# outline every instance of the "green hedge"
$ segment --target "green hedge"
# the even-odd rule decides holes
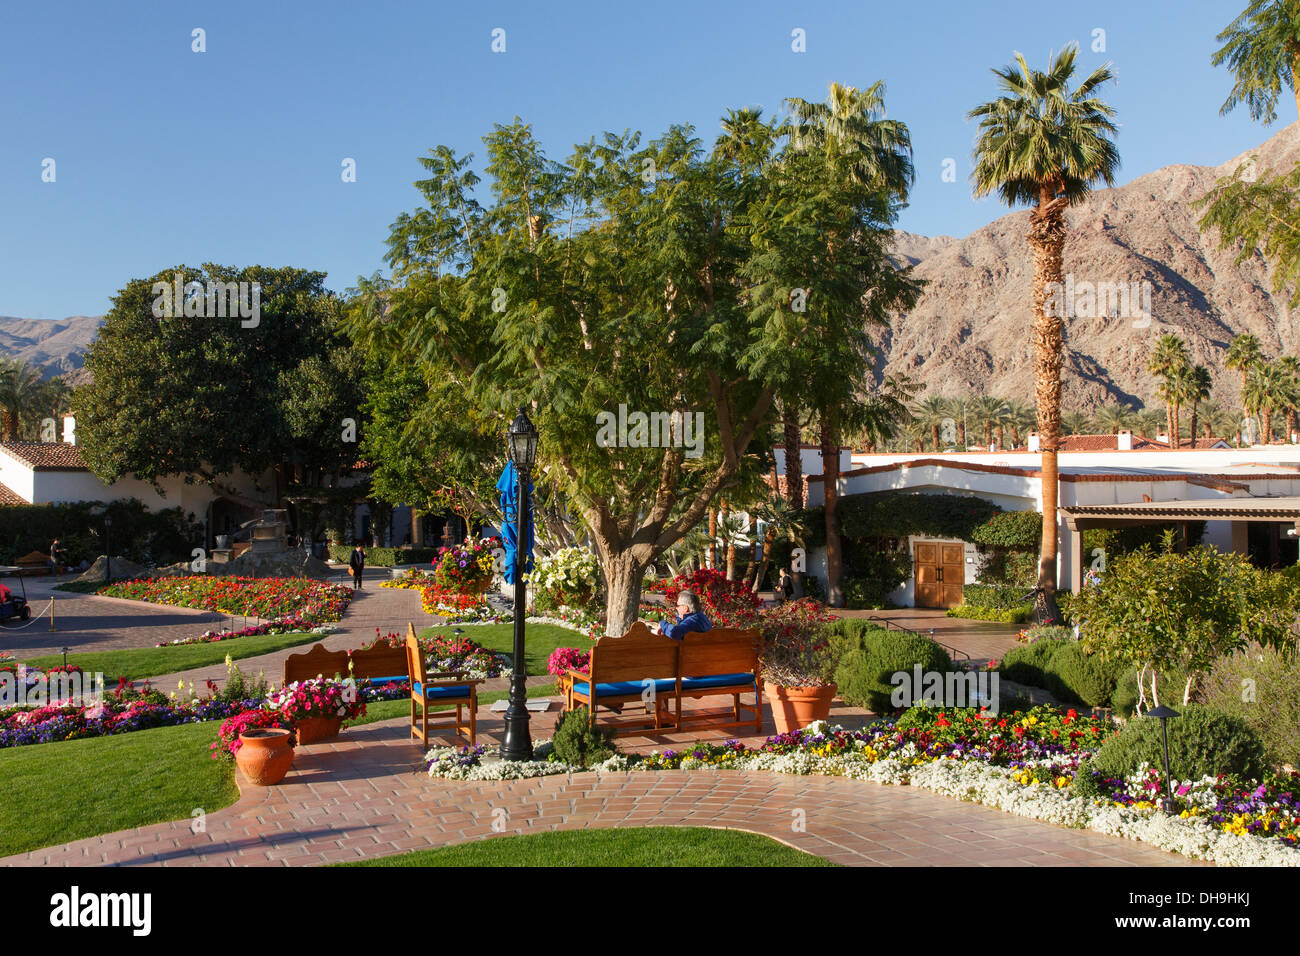
[[[1006,609],[998,608],[962,605],[946,610],[946,616],[956,618],[968,619],[1010,624],[1021,624],[1030,620],[1034,614],[1033,604],[1029,603]]]
[[[891,699],[896,687],[890,681],[891,676],[900,671],[911,672],[918,663],[924,671],[947,673],[954,669],[951,659],[944,649],[924,636],[882,628],[878,625],[858,619],[841,619],[828,627],[832,649],[840,657],[835,676],[840,698],[849,704],[866,708],[877,714],[891,713],[894,709]]]
[[[1260,739],[1270,764],[1300,766],[1300,657],[1282,650],[1254,645],[1247,649],[1219,659],[1215,663],[1197,695],[1199,702],[1220,711],[1238,716],[1248,724]]]
[[[64,563],[75,565],[83,560],[91,561],[105,552],[104,517],[91,512],[104,506],[97,502],[0,506],[0,563],[12,564],[15,559],[35,551],[48,554],[51,541],[60,539]],[[168,564],[192,558],[192,549],[202,545],[202,524],[178,507],[152,512],[138,499],[122,499],[108,504],[108,514],[111,519],[110,545],[114,555],[122,555],[138,563]]]
[[[990,547],[1019,551],[1039,551],[1041,540],[1042,516],[1038,511],[1028,510],[997,513],[981,524],[973,528],[969,540]]]
[[[392,567],[398,564],[419,564],[430,563],[437,558],[438,549],[425,547],[421,548],[383,548],[378,547],[365,549],[367,566],[384,567]],[[329,556],[336,562],[347,563],[353,549],[351,545],[329,545]]]
[[[904,538],[910,535],[926,535],[970,541],[974,529],[999,513],[998,507],[982,499],[959,495],[888,492],[884,493],[846,496],[840,499],[837,509],[843,538],[857,541],[884,538]],[[809,547],[825,546],[825,527],[824,508],[818,507],[805,510],[804,523],[809,531]]]
[[[881,609],[891,606],[886,596],[899,585],[884,580],[868,578],[845,578],[842,583],[846,608],[855,610],[866,609]]]
[[[963,605],[969,608],[992,608],[1006,610],[1018,608],[1026,603],[1027,588],[1021,586],[990,584],[968,584],[963,586]]]

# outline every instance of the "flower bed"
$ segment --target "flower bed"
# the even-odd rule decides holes
[[[1279,775],[1247,784],[1221,778],[1176,782],[1175,814],[1165,814],[1153,798],[1164,789],[1156,771],[1146,766],[1127,780],[1105,780],[1102,797],[1083,796],[1072,787],[1081,762],[1091,756],[1111,730],[1102,720],[1048,707],[993,718],[974,710],[912,708],[897,720],[883,720],[855,732],[821,723],[769,739],[757,749],[732,741],[646,755],[615,755],[597,769],[605,772],[714,769],[838,775],[887,784],[908,784],[1037,819],[1142,840],[1166,850],[1227,865],[1300,865],[1300,774]],[[510,779],[579,771],[555,759],[550,745],[537,746],[537,761],[482,763],[483,748],[433,748],[425,757],[429,776],[471,780]]]
[[[323,636],[334,632],[338,629],[331,624],[314,625],[305,619],[297,616],[290,616],[261,624],[249,626],[235,631],[220,631],[208,630],[199,636],[158,643],[155,647],[185,646],[199,644],[219,642],[242,637],[295,632],[312,633]]]
[[[109,695],[103,703],[87,706],[78,704],[0,711],[0,748],[104,736],[187,723],[226,719],[257,705],[257,701],[229,702],[214,698],[182,704],[167,700],[160,695],[147,696],[126,701]]]
[[[447,618],[449,624],[489,624],[511,619],[509,615],[505,615],[495,611],[481,593],[464,593],[443,591],[435,587],[425,587],[422,592],[422,609],[429,614],[434,614]]]
[[[399,577],[380,582],[378,587],[394,589],[410,589],[421,590],[434,585],[434,577],[432,572],[426,572],[414,567],[410,572]]]
[[[281,714],[288,722],[317,717],[351,719],[365,714],[365,704],[360,695],[355,681],[349,677],[341,680],[320,677],[289,684],[269,694],[262,706],[265,710]]]
[[[217,577],[201,575],[146,579],[112,583],[97,589],[100,595],[270,619],[297,616],[314,623],[339,621],[353,597],[352,588],[328,584],[304,578],[273,578]]]

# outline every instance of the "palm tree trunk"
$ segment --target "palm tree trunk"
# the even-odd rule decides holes
[[[997,442],[999,450],[1005,449],[1005,439],[1004,426],[1001,424],[997,424]]]
[[[1048,309],[1049,288],[1060,288],[1063,281],[1063,254],[1066,225],[1064,216],[1065,198],[1057,198],[1059,183],[1041,188],[1039,201],[1032,212],[1028,241],[1034,253],[1035,278],[1034,297],[1034,321],[1031,333],[1035,357],[1035,393],[1041,449],[1042,534],[1035,611],[1040,623],[1061,621],[1054,595],[1057,583],[1059,473],[1058,454],[1060,430],[1063,323],[1056,309]]]
[[[14,410],[6,408],[3,415],[3,440],[8,441],[13,441],[18,439],[19,419],[18,413]]]
[[[717,542],[718,510],[714,508],[709,509],[708,529],[709,543],[707,553],[707,566],[711,569],[717,567]]]
[[[985,444],[986,448],[992,446],[992,438],[993,426],[991,421],[985,421]]]
[[[1176,449],[1180,447],[1180,403],[1174,403],[1172,411],[1172,418],[1173,426],[1171,434],[1171,448]]]
[[[804,509],[804,486],[802,473],[800,432],[797,409],[793,409],[787,404],[783,404],[782,409],[783,440],[785,460],[785,469],[787,489],[786,495],[794,509]]]
[[[839,451],[838,431],[830,413],[823,413],[820,437],[824,489],[827,566],[827,602],[830,607],[843,607],[843,599],[840,582],[842,558],[837,507],[838,501]]]
[[[1190,430],[1191,444],[1192,449],[1197,448],[1197,434],[1198,402],[1193,400],[1191,414]]]
[[[934,452],[937,453],[940,451],[940,434],[938,426],[932,424],[931,428],[932,436],[932,447]]]

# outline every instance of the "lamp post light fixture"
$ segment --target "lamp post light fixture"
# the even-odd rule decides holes
[[[528,492],[531,471],[536,459],[538,432],[529,419],[524,407],[520,406],[518,414],[507,431],[507,452],[516,472],[516,544],[514,558],[514,615],[512,673],[509,694],[509,702],[505,717],[505,732],[499,755],[505,760],[522,761],[533,759],[533,748],[529,731],[529,716],[526,704],[526,669],[525,646],[526,590],[523,579],[525,566],[523,551],[526,546],[530,503]]]
[[[1174,807],[1170,771],[1167,723],[1167,719],[1181,717],[1179,713],[1168,707],[1161,705],[1149,711],[1144,716],[1159,719],[1161,724],[1165,783],[1164,810],[1172,814]]]

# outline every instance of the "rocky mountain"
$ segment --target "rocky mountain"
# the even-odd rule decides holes
[[[79,374],[83,376],[84,353],[96,336],[104,317],[77,316],[59,320],[28,319],[0,316],[0,355],[29,362],[43,370],[43,378],[51,378],[62,375],[75,385]]]
[[[1215,234],[1201,234],[1192,202],[1252,156],[1258,170],[1289,170],[1300,158],[1300,122],[1282,130],[1258,148],[1215,167],[1168,165],[1120,187],[1096,191],[1087,202],[1071,209],[1063,270],[1072,279],[1077,317],[1067,319],[1063,385],[1063,407],[1089,410],[1104,402],[1153,403],[1155,382],[1145,368],[1148,352],[1160,334],[1171,331],[1185,339],[1196,362],[1208,366],[1216,379],[1212,400],[1237,404],[1239,379],[1235,373],[1223,374],[1223,355],[1234,333],[1255,333],[1268,355],[1298,354],[1300,334],[1283,295],[1272,294],[1270,271],[1259,254],[1237,267],[1232,249],[1219,251]],[[979,393],[1033,400],[1033,359],[1028,333],[1031,317],[1032,255],[1025,238],[1029,212],[1011,212],[961,240],[899,233],[894,252],[928,284],[916,307],[877,334],[890,373],[905,373],[924,384],[928,393],[954,397]],[[1142,290],[1150,294],[1149,322],[1141,313]],[[1090,300],[1082,295],[1086,285],[1103,292]]]

